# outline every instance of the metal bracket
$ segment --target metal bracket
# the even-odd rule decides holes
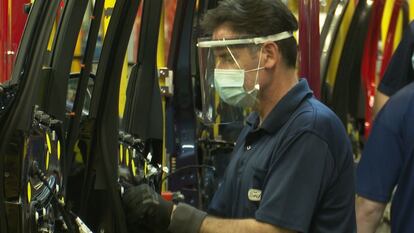
[[[161,95],[165,97],[169,97],[173,96],[174,91],[173,78],[173,71],[168,69],[169,68],[161,68],[159,69],[158,70],[158,74],[160,86]]]

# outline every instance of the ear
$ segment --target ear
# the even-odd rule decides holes
[[[281,60],[281,56],[280,51],[277,44],[274,42],[267,42],[263,44],[262,51],[262,57],[261,66],[265,67],[265,69],[272,69],[276,67]]]

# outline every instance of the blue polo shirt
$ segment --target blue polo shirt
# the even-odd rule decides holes
[[[357,191],[358,195],[377,202],[386,203],[390,201],[393,190],[397,187],[391,206],[391,224],[392,232],[399,233],[414,233],[414,158],[414,82],[402,89],[390,98],[378,115],[374,123],[372,131],[364,149],[362,157],[357,169]]]
[[[410,83],[414,80],[414,59],[413,55],[414,51],[414,20],[407,29],[404,34],[402,39],[399,44],[391,59],[383,78],[378,88],[378,90],[388,96],[392,96],[394,94],[403,87]]]
[[[351,150],[351,146],[343,126],[341,122],[333,112],[313,97],[306,80],[301,79],[280,101],[273,109],[260,126],[258,113],[251,114],[236,143],[232,159],[228,166],[222,183],[218,189],[208,209],[209,214],[225,218],[253,218],[259,221],[300,232],[329,233],[352,233],[355,229],[353,157]]]

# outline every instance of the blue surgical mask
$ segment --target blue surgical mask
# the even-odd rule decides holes
[[[245,71],[241,69],[214,69],[214,83],[216,90],[223,101],[230,105],[240,107],[253,107],[257,100],[257,95],[260,88],[257,82],[257,78],[254,88],[249,91],[244,90]],[[254,71],[259,69],[254,69]]]
[[[260,89],[258,82],[258,71],[265,68],[260,66],[261,54],[262,50],[260,53],[258,68],[246,71],[243,69],[241,69],[238,63],[233,55],[229,49],[230,54],[233,58],[239,69],[214,69],[214,83],[216,90],[223,101],[228,104],[233,106],[240,107],[253,107],[256,103],[258,101],[257,96]],[[252,90],[245,90],[244,85],[245,78],[245,74],[253,71],[257,71],[256,75],[255,82],[254,86]]]

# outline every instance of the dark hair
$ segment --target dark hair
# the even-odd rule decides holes
[[[258,36],[266,36],[276,34],[285,31],[292,32],[298,30],[298,23],[295,17],[285,4],[279,0],[221,0],[217,8],[210,10],[205,14],[201,23],[201,26],[205,34],[212,34],[214,30],[222,24],[227,23],[236,33]],[[283,57],[285,64],[289,67],[296,67],[297,51],[297,43],[294,37],[276,42]]]

